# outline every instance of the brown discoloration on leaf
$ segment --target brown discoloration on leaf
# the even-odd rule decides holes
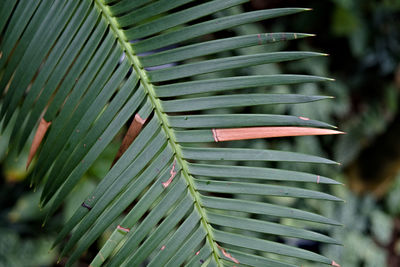
[[[175,170],[176,164],[176,160],[174,160],[172,168],[170,172],[170,176],[168,180],[167,181],[162,183],[163,187],[166,188],[169,186],[175,176],[176,176],[177,172]]]
[[[321,135],[342,134],[343,132],[327,129],[304,127],[249,127],[247,128],[219,129],[212,129],[213,137],[216,142],[221,141],[230,141],[252,139],[264,138],[283,137],[300,136],[317,135]]]
[[[131,229],[123,227],[119,225],[118,224],[117,229],[127,233],[131,231],[129,230]]]
[[[140,132],[143,126],[146,121],[146,119],[141,118],[139,114],[136,114],[134,119],[131,124],[128,130],[116,155],[112,164],[112,166],[116,163],[118,159],[119,159],[132,143]]]
[[[226,249],[224,249],[218,244],[217,243],[217,247],[220,249],[224,256],[231,260],[237,264],[241,263],[229,253],[224,250]]]
[[[46,122],[44,118],[42,118],[39,125],[34,137],[30,150],[26,166],[26,168],[27,170],[40,145],[48,129],[51,124],[51,122]]]
[[[299,119],[307,121],[311,119],[304,117],[298,117]]]

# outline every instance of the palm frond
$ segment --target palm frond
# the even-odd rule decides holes
[[[336,162],[314,156],[282,151],[243,148],[225,148],[217,142],[289,136],[339,134],[334,127],[326,123],[302,117],[272,114],[235,114],[237,108],[250,106],[305,103],[324,100],[330,97],[292,94],[249,93],[252,88],[329,81],[329,78],[295,74],[274,74],[231,76],[232,70],[267,64],[326,56],[322,53],[287,51],[240,55],[229,53],[238,49],[313,36],[305,33],[262,33],[211,40],[202,37],[221,31],[227,31],[241,25],[307,11],[303,8],[286,8],[255,11],[232,15],[223,11],[247,2],[243,0],[216,0],[210,1],[170,0],[67,0],[4,0],[0,5],[0,76],[2,129],[12,129],[10,148],[20,151],[27,143],[32,132],[36,132],[29,159],[36,158],[30,179],[35,188],[44,183],[40,204],[49,206],[47,218],[56,211],[93,163],[127,123],[131,125],[110,170],[68,221],[57,237],[54,246],[60,244],[70,234],[60,256],[68,256],[68,266],[75,262],[109,227],[115,226],[114,231],[92,262],[90,266],[138,266],[146,262],[148,266],[233,266],[294,266],[269,256],[274,254],[336,266],[334,261],[316,253],[279,243],[279,237],[293,237],[334,244],[339,242],[323,234],[282,224],[280,219],[289,218],[329,225],[341,225],[334,220],[308,211],[296,209],[271,201],[271,197],[282,197],[340,201],[336,196],[303,188],[304,183],[340,184],[330,178],[319,175],[272,168],[245,166],[250,161],[281,161],[332,164]],[[222,78],[207,78],[204,74],[218,72]],[[236,160],[243,166],[225,165]]]

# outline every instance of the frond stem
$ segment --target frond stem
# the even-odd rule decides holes
[[[191,195],[195,204],[194,204],[201,217],[201,222],[206,231],[208,243],[212,249],[214,258],[218,266],[223,266],[220,260],[218,250],[213,235],[212,228],[207,219],[205,211],[201,204],[200,195],[195,188],[193,178],[189,173],[188,165],[183,158],[180,146],[177,144],[175,136],[173,132],[169,127],[167,115],[163,111],[159,98],[156,96],[154,88],[147,76],[146,72],[142,67],[138,58],[135,54],[128,39],[120,28],[116,19],[111,16],[108,6],[102,3],[101,0],[93,0],[96,6],[102,14],[104,19],[108,23],[111,30],[117,39],[119,44],[132,64],[132,66],[140,78],[145,91],[148,96],[151,103],[165,133],[171,146],[174,151],[176,160],[182,168],[183,177],[185,178]]]

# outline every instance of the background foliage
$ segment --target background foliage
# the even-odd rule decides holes
[[[292,72],[334,77],[337,82],[318,85],[297,86],[297,93],[315,93],[336,96],[335,101],[322,101],[311,106],[299,104],[286,111],[282,106],[273,107],[267,106],[247,108],[246,112],[257,111],[269,112],[273,109],[290,114],[302,114],[337,125],[349,134],[345,136],[325,138],[309,137],[271,141],[260,140],[250,144],[258,148],[283,149],[330,157],[342,163],[342,168],[325,166],[322,174],[342,180],[348,187],[335,187],[336,192],[331,192],[347,201],[346,205],[337,205],[310,200],[301,201],[293,205],[299,208],[306,205],[329,217],[338,219],[347,226],[333,236],[344,243],[344,247],[322,246],[312,242],[302,242],[293,239],[285,241],[297,246],[323,252],[326,256],[337,259],[344,266],[400,266],[400,177],[398,169],[400,156],[396,157],[396,147],[400,141],[396,139],[396,123],[400,115],[398,111],[400,80],[399,62],[400,56],[400,2],[395,0],[337,0],[271,1],[255,0],[244,7],[249,10],[288,6],[301,6],[312,7],[315,11],[261,24],[237,27],[237,32],[249,34],[265,31],[280,31],[284,30],[317,33],[316,38],[269,46],[271,50],[279,50],[283,44],[295,49],[328,52],[330,57],[304,61],[281,65],[258,66],[247,69],[249,73],[256,74],[267,67],[269,73]],[[30,190],[24,169],[27,155],[17,158],[13,155],[6,154],[7,132],[0,139],[1,178],[0,185],[0,266],[55,266],[58,250],[47,251],[58,229],[72,214],[74,205],[81,202],[107,170],[120,143],[112,143],[85,176],[79,187],[68,198],[63,208],[43,231],[41,227],[44,213],[37,206],[39,193]],[[281,167],[304,171],[312,171],[317,166],[309,164],[295,164],[279,163]],[[79,264],[86,265],[101,244],[96,244],[81,260]],[[281,86],[273,89],[278,93],[288,92],[288,88]],[[390,148],[395,150],[390,158],[386,157]],[[238,13],[236,8],[224,12]],[[237,53],[249,53],[246,49]],[[373,165],[374,172],[367,170]],[[389,174],[385,173],[387,169],[393,170]],[[111,233],[105,232],[104,239]],[[362,173],[372,173],[369,177]]]

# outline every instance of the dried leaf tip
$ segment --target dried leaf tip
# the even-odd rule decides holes
[[[111,166],[113,166],[124,153],[136,138],[139,134],[143,126],[146,121],[146,119],[141,118],[140,114],[136,114],[127,132],[124,137],[120,147],[115,157]]]
[[[238,128],[216,129],[212,129],[212,134],[215,142],[229,141],[242,140],[264,138],[287,137],[298,136],[319,135],[323,135],[342,134],[344,133],[339,131],[328,129],[305,127],[248,127],[246,128]]]
[[[224,250],[219,244],[216,244],[217,246],[221,251],[225,257],[233,261],[234,263],[239,264],[240,262],[229,253]]]
[[[34,137],[30,150],[28,157],[27,163],[26,165],[26,169],[28,169],[30,164],[38,149],[48,129],[51,124],[51,122],[46,122],[44,118],[42,118],[39,125]]]

